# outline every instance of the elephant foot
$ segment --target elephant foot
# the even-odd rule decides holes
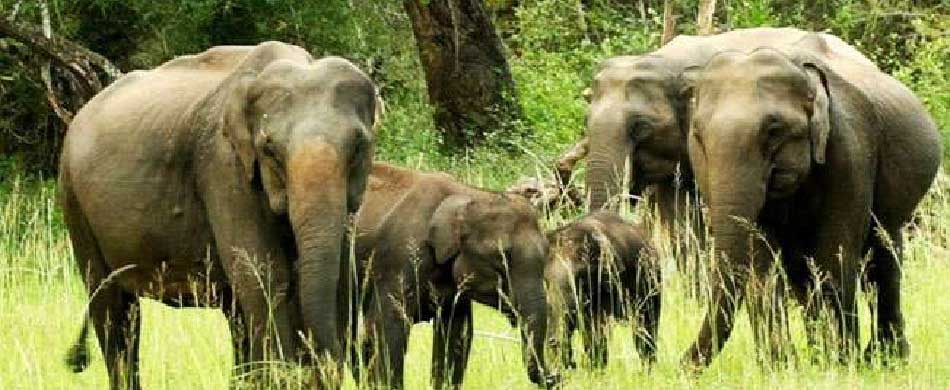
[[[564,368],[569,370],[573,370],[577,368],[577,364],[575,360],[572,358],[568,359],[565,359],[562,363],[562,364]]]
[[[878,363],[882,366],[887,367],[894,367],[906,364],[909,359],[910,353],[910,346],[904,337],[896,340],[878,341],[872,340],[867,346],[864,351],[863,356],[864,363],[868,365],[873,365]]]
[[[74,373],[79,373],[84,371],[89,366],[89,354],[84,340],[71,347],[67,355],[66,361],[67,365],[71,368]]]
[[[540,387],[546,389],[554,389],[559,388],[562,381],[562,376],[558,373],[546,373],[540,378],[536,378],[536,381],[534,377],[532,381]]]
[[[595,356],[590,358],[590,368],[594,370],[602,370],[606,368],[607,364],[607,358],[603,356]]]
[[[700,375],[711,362],[711,357],[707,354],[702,353],[696,346],[692,346],[683,356],[680,364],[682,371],[688,375],[696,376]]]
[[[761,357],[758,359],[761,367],[777,371],[792,369],[797,368],[799,359],[796,351],[784,347],[772,351],[768,355],[768,361]]]

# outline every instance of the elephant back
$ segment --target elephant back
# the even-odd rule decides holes
[[[758,47],[769,46],[791,45],[808,35],[807,31],[794,28],[780,28],[763,27],[759,28],[740,29],[714,35],[705,36],[683,35],[678,36],[652,54],[660,56],[680,63],[683,67],[698,66],[703,66],[716,54],[723,51],[750,51]]]

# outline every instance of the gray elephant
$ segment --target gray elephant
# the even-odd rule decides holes
[[[413,323],[433,320],[432,380],[435,388],[460,387],[465,372],[473,334],[472,302],[478,302],[502,310],[521,330],[525,363],[531,380],[542,385],[554,385],[558,379],[547,369],[544,357],[547,311],[543,274],[548,244],[538,225],[538,215],[523,197],[479,190],[459,183],[446,174],[417,172],[376,162],[370,175],[364,202],[356,220],[356,290],[354,308],[364,312],[366,341],[363,345],[363,365],[369,369],[369,376],[378,386],[402,387],[404,359],[410,328]]]
[[[746,298],[760,349],[769,347],[771,358],[786,358],[787,331],[773,309],[781,306],[781,292],[767,293],[773,252],[781,251],[781,264],[797,298],[804,302],[809,323],[815,325],[822,310],[831,312],[832,347],[845,361],[854,354],[859,338],[855,295],[863,257],[871,252],[867,279],[877,291],[876,332],[867,350],[869,356],[879,350],[905,359],[909,351],[901,308],[901,230],[930,186],[939,168],[941,142],[934,122],[911,91],[895,79],[862,62],[828,56],[822,35],[816,34],[791,47],[761,48],[746,52],[722,52],[704,67],[687,73],[694,99],[688,138],[689,155],[702,197],[708,206],[710,231],[724,258],[718,265],[717,280],[711,284],[712,299],[698,337],[684,357],[684,363],[702,368],[721,350],[733,327],[738,303]],[[809,335],[821,334],[818,329],[810,329]]]
[[[809,32],[792,28],[754,28],[736,30],[713,36],[679,36],[656,51],[644,55],[612,57],[602,61],[594,72],[594,77],[587,96],[590,103],[587,120],[587,136],[589,140],[588,169],[586,179],[591,211],[601,209],[615,196],[629,196],[631,203],[650,188],[660,222],[681,244],[688,238],[683,227],[674,227],[690,220],[697,237],[701,239],[703,227],[701,215],[695,212],[697,202],[692,171],[688,163],[686,136],[689,122],[682,73],[684,69],[705,64],[712,56],[724,50],[742,50],[768,45],[791,44],[807,37]],[[836,37],[822,34],[829,46],[828,56],[848,58],[874,66],[856,51]]]
[[[608,356],[607,345],[607,320],[611,317],[621,319],[635,318],[632,334],[641,359],[650,364],[655,362],[661,306],[661,269],[655,250],[648,244],[646,231],[625,221],[618,214],[599,210],[547,234],[551,249],[545,272],[553,320],[561,331],[553,334],[551,340],[565,367],[575,367],[570,341],[575,330],[580,328],[585,349],[593,367],[602,368],[606,366]]]
[[[201,54],[179,57],[151,71],[132,71],[101,92],[77,114],[65,138],[59,180],[63,210],[78,264],[90,294],[89,313],[105,357],[111,388],[138,388],[139,297],[146,296],[174,305],[221,305],[231,315],[238,362],[292,357],[299,341],[296,331],[313,338],[319,356],[342,360],[339,312],[345,308],[336,301],[347,217],[359,207],[373,153],[375,116],[378,108],[375,87],[368,77],[348,61],[333,57],[315,59],[302,48],[272,41],[252,47],[215,47]],[[81,336],[71,356],[78,370],[83,367],[85,340]]]

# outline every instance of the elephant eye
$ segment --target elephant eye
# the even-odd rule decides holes
[[[765,136],[765,146],[766,152],[770,155],[775,153],[788,138],[789,133],[787,130],[787,126],[781,121],[773,117],[769,117],[762,125]]]
[[[777,137],[783,135],[783,131],[786,127],[780,122],[776,121],[772,121],[765,125],[765,130],[768,137]]]
[[[268,136],[263,139],[263,151],[270,157],[277,158],[281,157],[278,149],[277,144],[271,137]]]

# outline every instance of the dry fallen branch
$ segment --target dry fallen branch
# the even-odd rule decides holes
[[[547,207],[552,210],[565,202],[575,205],[580,205],[583,200],[583,192],[576,186],[572,185],[570,181],[573,172],[578,162],[586,157],[588,152],[588,139],[585,137],[572,146],[557,159],[554,165],[553,174],[550,178],[528,177],[523,178],[507,188],[506,192],[510,194],[516,194],[526,197],[537,207]]]

